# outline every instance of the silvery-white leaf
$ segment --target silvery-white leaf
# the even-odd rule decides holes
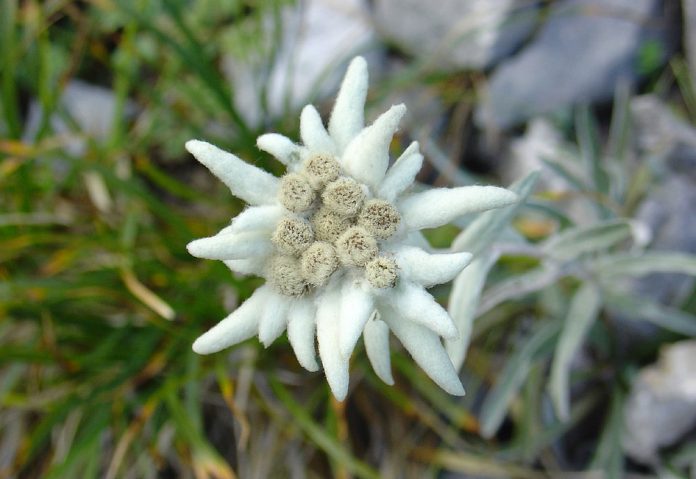
[[[637,277],[659,272],[680,273],[696,276],[696,255],[673,252],[646,252],[641,254],[625,253],[604,256],[587,264],[595,273],[601,276],[603,280],[610,282],[618,276],[626,276]]]
[[[542,251],[554,258],[560,260],[571,260],[583,254],[591,252],[605,250],[631,237],[632,229],[629,221],[621,219],[601,221],[595,224],[570,228],[549,238],[541,247]]]
[[[482,289],[489,271],[496,259],[495,255],[488,253],[483,253],[458,275],[453,284],[448,306],[448,311],[455,325],[459,331],[459,337],[455,339],[449,339],[445,341],[446,350],[455,368],[459,370],[464,362]]]
[[[605,302],[608,309],[622,313],[628,320],[637,320],[647,321],[663,328],[677,333],[696,337],[696,316],[692,314],[646,299],[632,295],[609,290],[604,292]]]
[[[489,246],[492,242],[508,224],[517,211],[520,205],[523,204],[532,191],[539,176],[539,172],[532,172],[526,177],[519,181],[512,184],[509,189],[517,194],[519,198],[516,204],[486,212],[477,217],[454,241],[452,245],[453,251],[467,251],[471,253],[476,257],[479,253]]]
[[[550,381],[548,386],[553,404],[560,419],[568,420],[570,406],[569,377],[572,360],[580,349],[587,334],[594,323],[601,307],[601,299],[600,292],[594,284],[584,283],[572,298],[568,313],[557,345],[552,364]]]
[[[552,264],[548,263],[523,273],[503,280],[488,289],[481,299],[478,309],[477,315],[483,314],[489,311],[496,306],[505,301],[523,296],[527,294],[541,290],[552,284],[564,275],[563,270]]]

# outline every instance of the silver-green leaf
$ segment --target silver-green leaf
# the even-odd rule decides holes
[[[552,363],[549,390],[554,407],[559,418],[565,421],[568,417],[570,407],[569,390],[569,378],[571,362],[579,350],[587,334],[594,323],[601,307],[601,299],[600,292],[593,283],[584,283],[573,297],[569,309],[556,349]]]

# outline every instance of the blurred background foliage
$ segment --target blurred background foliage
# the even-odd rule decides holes
[[[660,442],[650,460],[635,460],[625,442],[631,430],[630,399],[642,367],[655,362],[661,349],[696,335],[696,303],[693,292],[696,258],[686,252],[695,245],[653,247],[659,234],[638,212],[671,172],[693,178],[693,149],[660,150],[680,127],[688,139],[696,112],[696,97],[684,48],[649,40],[641,48],[635,64],[642,77],[636,84],[615,84],[613,100],[569,105],[545,117],[498,129],[475,123],[474,112],[490,81],[491,67],[437,69],[428,56],[411,55],[402,45],[383,38],[369,43],[370,61],[381,64],[368,97],[368,117],[391,100],[405,101],[415,112],[393,144],[396,154],[412,139],[419,140],[430,164],[420,181],[449,186],[479,181],[510,182],[527,202],[428,233],[432,245],[476,252],[477,260],[450,286],[432,290],[457,320],[463,339],[446,346],[462,375],[468,396],[456,399],[439,390],[397,346],[392,355],[396,386],[384,386],[371,371],[363,351],[357,350],[351,365],[351,393],[344,404],[333,400],[321,374],[310,374],[300,369],[284,338],[265,351],[254,339],[223,353],[201,358],[190,351],[193,340],[251,294],[262,280],[233,276],[221,262],[193,260],[184,249],[189,240],[215,233],[244,207],[183,151],[187,139],[202,138],[278,174],[282,168],[254,147],[257,134],[273,130],[297,139],[298,110],[290,90],[273,94],[275,67],[283,58],[291,1],[155,0],[32,1],[2,0],[0,10],[0,478],[297,477],[476,477],[533,478],[584,472],[595,477],[688,477],[696,473],[696,440],[693,425],[669,442]],[[352,46],[326,64],[302,101],[315,101],[325,114],[332,106],[321,88],[352,54]],[[659,96],[677,126],[641,125],[639,120],[662,114],[645,94]],[[677,210],[656,196],[680,232],[693,222],[693,207]],[[247,66],[252,90],[230,72],[230,64]],[[552,139],[533,149],[533,132],[544,130]],[[540,2],[538,13],[543,21],[557,2]],[[522,2],[510,21],[525,17],[530,2]],[[519,167],[532,150],[536,164]]]

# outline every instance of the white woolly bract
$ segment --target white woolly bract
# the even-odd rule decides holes
[[[211,237],[198,239],[191,242],[187,245],[188,252],[193,256],[206,259],[223,260],[243,259],[254,256],[266,255],[272,251],[272,245],[268,238],[268,234],[256,232],[230,233],[225,232]]]
[[[386,174],[379,188],[377,196],[387,201],[392,202],[412,184],[421,168],[423,161],[423,157],[418,150],[419,146],[417,142],[412,142],[411,144],[389,169]]]
[[[255,257],[235,260],[223,260],[224,263],[231,271],[245,275],[255,275],[259,276],[263,274],[266,264],[268,258],[265,256],[259,256]]]
[[[507,189],[491,186],[467,186],[457,188],[447,189],[443,188],[430,190],[412,195],[400,201],[398,207],[402,215],[402,219],[409,229],[416,230],[441,226],[465,214],[484,211],[509,205],[517,201],[517,195]]]
[[[247,208],[232,220],[229,231],[233,232],[254,231],[259,230],[267,232],[273,230],[278,222],[286,213],[282,207],[277,205],[266,205],[262,206],[254,206]]]
[[[346,358],[349,358],[355,346],[363,331],[364,327],[374,310],[374,301],[372,293],[368,285],[364,284],[355,284],[349,280],[344,283],[342,290],[339,323],[339,346],[341,355]]]
[[[395,253],[395,257],[401,273],[407,278],[423,286],[428,287],[438,284],[449,282],[467,266],[471,260],[472,255],[466,252],[458,253],[449,253],[431,254],[419,248],[411,247],[401,247]]]
[[[389,329],[386,323],[376,318],[368,321],[365,326],[363,336],[366,352],[372,366],[378,377],[388,385],[393,385],[394,381],[391,371],[389,340]]]
[[[315,320],[316,308],[309,299],[299,298],[293,302],[288,313],[288,324],[287,328],[289,341],[301,366],[312,372],[320,370],[316,359],[315,348]]]
[[[342,356],[339,349],[339,334],[340,290],[335,286],[329,286],[319,300],[316,318],[319,353],[326,377],[332,392],[336,399],[341,401],[346,397],[349,383],[348,359]]]
[[[269,134],[263,134],[257,138],[257,147],[262,150],[274,156],[279,161],[287,166],[292,166],[300,160],[300,147],[284,136],[276,133],[271,133]]]
[[[443,389],[453,395],[464,395],[464,389],[450,360],[437,335],[427,328],[409,321],[403,321],[396,312],[387,307],[381,309],[382,318],[411,355],[418,365],[425,371],[427,375]]]
[[[384,300],[400,314],[404,320],[419,323],[437,334],[446,338],[454,338],[458,336],[458,332],[452,320],[448,314],[423,287],[402,279],[396,287],[384,294]]]
[[[192,154],[228,187],[235,196],[252,205],[270,204],[275,202],[275,195],[279,182],[278,178],[256,167],[245,162],[234,155],[205,142],[197,140],[189,140],[185,145],[188,151]]]
[[[258,325],[265,304],[269,295],[274,294],[268,286],[262,286],[255,291],[252,296],[233,312],[196,340],[193,345],[193,350],[199,354],[211,354],[250,338],[258,333]]]
[[[266,348],[272,344],[285,330],[287,322],[287,315],[290,305],[286,298],[277,294],[273,294],[268,296],[266,304],[262,313],[259,325],[259,340]]]
[[[328,131],[335,142],[339,152],[343,151],[350,142],[362,129],[364,125],[364,108],[368,87],[368,74],[366,61],[361,57],[357,57],[351,61],[337,96],[329,123]]]
[[[318,112],[312,105],[306,105],[302,111],[300,119],[300,134],[303,144],[311,151],[317,153],[326,153],[335,154],[335,145],[325,128]]]
[[[384,177],[389,161],[389,145],[401,119],[406,111],[406,107],[401,104],[393,106],[379,117],[371,126],[361,131],[347,146],[341,158],[341,163],[345,170],[355,179],[370,186],[376,190]]]

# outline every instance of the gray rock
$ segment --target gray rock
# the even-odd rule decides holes
[[[51,134],[60,141],[62,152],[78,158],[84,156],[88,149],[90,142],[103,143],[108,140],[113,131],[117,110],[117,100],[113,91],[103,87],[89,84],[79,80],[71,80],[62,91],[56,111],[49,119]],[[85,171],[83,177],[87,191],[94,205],[103,212],[109,211],[113,204],[109,191],[101,175],[94,171]],[[38,100],[33,100],[30,105],[23,137],[24,142],[34,142],[39,132],[44,114],[41,104]],[[49,164],[56,178],[63,178],[70,169],[68,162],[59,156],[45,156],[38,159]],[[127,99],[121,113],[127,118],[135,113],[136,105]],[[116,165],[117,173],[126,176],[129,168],[127,161],[118,161]]]
[[[443,0],[435,2],[425,2],[421,0],[376,0],[375,5],[375,21],[378,31],[405,51],[423,59],[434,69],[445,70],[487,67],[514,51],[529,35],[536,24],[538,17],[537,0]]]
[[[85,154],[88,139],[96,141],[105,141],[112,132],[116,109],[116,98],[112,90],[99,86],[89,84],[79,80],[72,80],[65,87],[61,95],[58,108],[68,115],[75,124],[77,131],[63,118],[57,112],[50,117],[50,124],[53,134],[60,135],[63,144],[63,148],[68,154],[78,157]],[[43,114],[40,102],[34,99],[30,104],[23,140],[28,141],[33,141],[38,132]],[[124,114],[130,116],[135,110],[135,105],[130,101],[126,101]]]
[[[623,447],[625,452],[637,461],[648,464],[656,462],[659,448],[673,444],[696,424],[696,355],[696,340],[678,342],[664,348],[658,363],[642,369],[632,386],[624,411],[625,434],[623,436]]]
[[[596,212],[592,204],[586,201],[582,196],[561,194],[575,188],[564,178],[547,166],[545,162],[561,163],[565,169],[570,171],[578,177],[586,175],[573,159],[581,157],[576,145],[565,140],[561,131],[548,118],[538,117],[529,121],[523,135],[511,139],[508,149],[502,155],[505,160],[504,166],[500,169],[504,184],[510,184],[519,179],[525,177],[534,171],[538,171],[540,175],[537,184],[537,188],[543,191],[556,192],[561,193],[555,204],[570,218],[577,224],[588,224],[596,219]]]
[[[696,254],[696,223],[693,219],[694,204],[696,206],[696,184],[675,174],[669,177],[662,185],[641,204],[636,218],[652,230],[651,250],[678,251]],[[690,296],[695,278],[679,274],[655,273],[636,280],[633,285],[634,294],[639,297],[649,298],[664,304],[679,305]]]
[[[513,139],[510,144],[509,153],[504,167],[501,172],[504,184],[510,184],[519,178],[523,178],[534,171],[538,170],[542,173],[537,183],[537,187],[542,190],[558,191],[568,187],[567,182],[555,175],[545,166],[544,161],[554,160],[560,156],[563,150],[569,147],[564,141],[562,133],[549,120],[542,118],[535,118],[528,124],[524,135]]]
[[[652,250],[679,251],[696,254],[696,224],[693,220],[693,208],[696,203],[696,130],[680,119],[655,96],[647,95],[634,99],[630,105],[638,153],[651,167],[660,180],[639,207],[635,218],[650,228],[652,239],[650,246]],[[695,278],[677,274],[652,274],[632,282],[634,294],[668,304],[680,304],[691,292]]]
[[[540,113],[547,113],[575,103],[590,102],[611,99],[620,80],[635,84],[640,75],[639,56],[645,47],[657,41],[664,53],[669,51],[670,43],[666,30],[662,1],[658,0],[565,0],[554,4],[548,20],[535,40],[519,54],[502,64],[492,75],[487,95],[477,114],[478,123],[495,129],[512,126]]]
[[[259,126],[270,118],[277,118],[288,111],[297,110],[307,103],[336,91],[344,72],[338,65],[356,54],[368,51],[373,43],[376,35],[370,22],[364,0],[348,0],[341,2],[326,0],[309,0],[282,8],[281,26],[276,26],[272,18],[268,17],[265,27],[266,33],[271,36],[276,29],[282,30],[282,37],[277,51],[272,56],[265,52],[244,52],[244,57],[240,58],[231,54],[224,57],[222,63],[223,70],[233,86],[235,105],[246,122],[253,127]]]
[[[691,73],[692,82],[696,85],[696,0],[682,0],[682,7],[684,22],[684,40],[683,40]]]
[[[656,172],[663,175],[670,174],[685,175],[696,183],[696,130],[684,120],[679,118],[674,112],[657,97],[653,95],[645,95],[632,99],[630,106],[636,146],[640,155],[649,162]]]

